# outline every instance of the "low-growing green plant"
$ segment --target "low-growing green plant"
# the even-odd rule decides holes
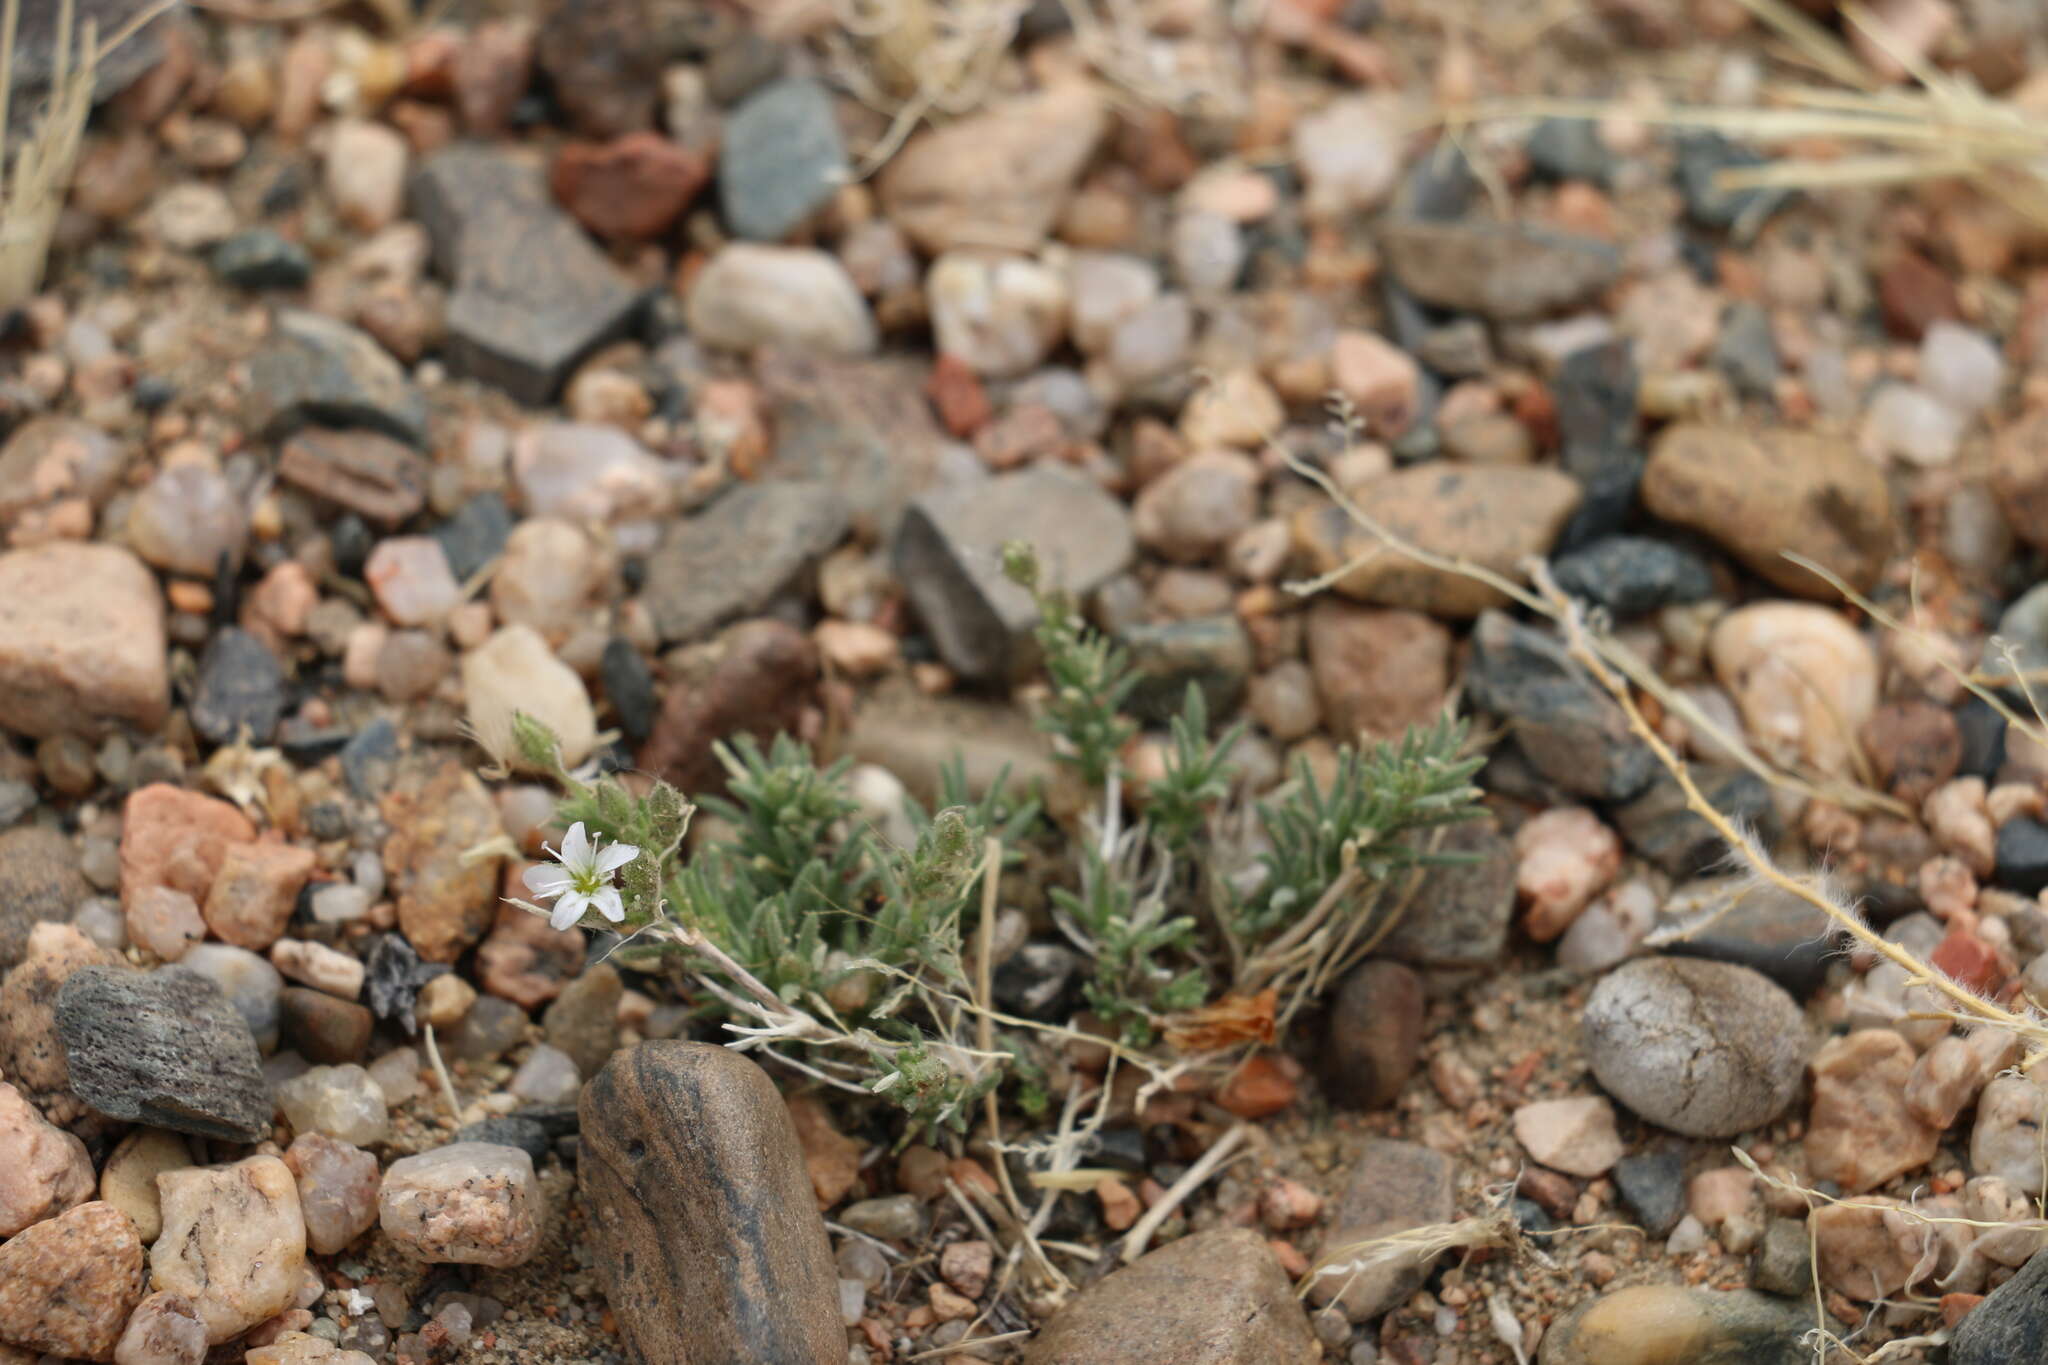
[[[702,1013],[735,1038],[827,1083],[889,1098],[908,1115],[907,1134],[964,1126],[974,1104],[1004,1081],[1023,1112],[1047,1107],[1039,1032],[1067,1032],[995,1011],[975,933],[993,918],[995,879],[1031,839],[1070,838],[1072,883],[1049,888],[1054,922],[1089,961],[1079,996],[1127,1049],[1153,1048],[1164,1032],[1181,1046],[1223,1047],[1240,1035],[1173,1028],[1221,998],[1289,987],[1299,1001],[1382,934],[1393,913],[1378,893],[1401,873],[1439,860],[1424,836],[1473,812],[1475,757],[1464,756],[1465,727],[1447,719],[1390,745],[1342,749],[1320,779],[1306,764],[1244,819],[1231,755],[1245,733],[1239,724],[1213,734],[1207,699],[1191,684],[1145,780],[1131,766],[1138,728],[1121,708],[1140,678],[1121,649],[1085,623],[1070,599],[1043,583],[1028,547],[1009,547],[1005,567],[1038,601],[1037,640],[1050,686],[1037,715],[1056,753],[1099,799],[1075,830],[1060,832],[1006,777],[972,797],[959,764],[947,767],[934,808],[906,800],[908,843],[889,840],[850,793],[846,760],[824,764],[789,736],[717,746],[727,791],[696,801],[718,830],[684,853],[695,805],[668,783],[581,778],[562,769],[551,734],[524,715],[513,726],[520,755],[563,785],[558,820],[568,831],[558,865],[535,870],[527,884],[566,916],[622,933],[627,962],[656,969],[675,948],[685,951]],[[1265,1028],[1241,1036],[1271,1038],[1274,1009],[1265,1001]]]

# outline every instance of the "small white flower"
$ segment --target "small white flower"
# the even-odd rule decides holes
[[[553,929],[565,930],[578,923],[593,905],[608,920],[619,923],[624,917],[624,905],[619,891],[611,883],[613,873],[637,857],[640,848],[619,842],[601,849],[587,837],[583,822],[572,824],[559,851],[542,846],[557,858],[557,863],[536,865],[526,871],[522,880],[538,899],[558,898],[548,918]]]

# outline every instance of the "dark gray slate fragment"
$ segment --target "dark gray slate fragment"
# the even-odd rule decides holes
[[[718,179],[722,213],[727,226],[740,238],[777,242],[833,197],[843,182],[847,168],[846,151],[828,90],[814,79],[789,79],[775,82],[753,93],[728,117],[719,154]]]
[[[551,400],[576,364],[598,346],[625,331],[643,296],[550,198],[540,165],[516,154],[465,143],[436,153],[412,180],[414,213],[429,229],[437,267],[454,281],[447,313],[447,358],[453,372],[495,385],[522,403],[539,406]]]
[[[645,740],[652,731],[657,704],[652,676],[646,661],[631,641],[620,636],[608,640],[601,657],[600,671],[605,695],[610,702],[626,737],[635,743]]]
[[[1645,1231],[1655,1238],[1667,1237],[1687,1211],[1683,1153],[1669,1146],[1622,1157],[1615,1165],[1613,1175],[1617,1189]]]
[[[256,745],[267,744],[275,733],[285,702],[285,684],[281,666],[269,647],[249,632],[232,626],[221,629],[209,643],[200,661],[197,683],[189,709],[193,727],[203,738],[216,745],[231,743],[244,734]]]
[[[1709,567],[1701,556],[1677,544],[1645,536],[1612,534],[1558,556],[1552,563],[1553,575],[1562,591],[1592,602],[1619,618],[1639,616],[1669,604],[1699,601],[1712,595],[1714,585]]]
[[[395,359],[363,331],[322,315],[298,310],[281,310],[275,315],[271,337],[249,359],[251,419],[268,439],[279,439],[305,424],[366,427],[418,446],[426,441],[427,404]]]
[[[1747,966],[1771,978],[1796,997],[1805,998],[1822,983],[1828,963],[1843,952],[1837,932],[1823,911],[1777,888],[1753,884],[1740,877],[1701,878],[1676,888],[1661,911],[1660,929],[1698,922],[1704,926],[1666,945],[1663,951],[1675,956],[1699,957]]]
[[[447,521],[434,528],[431,533],[441,544],[451,571],[458,581],[467,581],[504,550],[515,521],[502,494],[494,490],[477,494],[467,502]]]
[[[773,481],[738,485],[706,507],[674,525],[648,561],[642,597],[664,642],[690,641],[727,622],[758,613],[776,597],[797,584],[846,534],[850,521],[845,503],[834,490],[814,483]]]
[[[1501,611],[1483,613],[1473,635],[1473,649],[1467,680],[1473,702],[1507,720],[1525,756],[1540,773],[1576,796],[1623,801],[1643,792],[1659,769],[1655,757],[1631,732],[1620,706],[1570,658],[1558,637],[1521,624]]]
[[[1029,666],[1036,656],[1030,633],[1037,612],[1031,595],[1004,577],[1001,562],[1003,545],[1014,540],[1030,545],[1039,557],[1041,581],[1082,598],[1129,565],[1136,546],[1123,505],[1080,475],[1041,465],[978,483],[937,490],[915,501],[903,520],[895,551],[896,568],[907,594],[946,662],[964,677],[980,680],[1004,678]]]
[[[1613,812],[1614,821],[1633,851],[1675,878],[1691,877],[1708,869],[1729,855],[1727,846],[1706,820],[1690,811],[1677,780],[1660,772],[1645,792]],[[1712,807],[1758,832],[1768,848],[1775,840],[1778,813],[1767,784],[1759,777],[1743,768],[1703,765],[1693,769],[1694,780]]]
[[[274,229],[260,226],[239,232],[221,242],[212,253],[212,267],[223,280],[240,288],[252,290],[301,288],[309,280],[312,272],[312,258],[303,247],[285,238]]]
[[[255,1040],[247,1023],[211,980],[174,965],[145,973],[114,967],[88,966],[71,973],[57,994],[57,1030],[67,1053],[72,1089],[87,1103],[115,1118],[233,1142],[255,1142],[269,1134],[272,1105]]]
[[[551,1140],[543,1125],[533,1119],[514,1116],[494,1115],[461,1128],[453,1140],[457,1142],[478,1142],[515,1147],[526,1152],[537,1166],[551,1151]]]
[[[2036,1252],[2014,1276],[1971,1310],[1955,1330],[1949,1348],[1949,1365],[2011,1365],[2048,1359],[2048,1252]]]

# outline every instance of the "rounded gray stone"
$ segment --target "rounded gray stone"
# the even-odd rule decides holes
[[[1691,1137],[1726,1137],[1769,1123],[1789,1106],[1797,1094],[1811,1046],[1801,1011],[1790,995],[1763,975],[1744,966],[1712,961],[1662,957],[1637,960],[1612,971],[1593,989],[1585,1010],[1584,1029],[1593,1073],[1608,1093],[1647,1120]]]

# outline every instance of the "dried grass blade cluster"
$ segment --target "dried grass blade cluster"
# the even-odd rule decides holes
[[[1850,89],[1787,86],[1771,91],[1776,107],[1671,106],[1660,110],[1618,110],[1613,104],[1588,100],[1502,101],[1472,109],[1467,118],[1609,117],[1621,113],[1634,120],[1730,133],[1766,144],[1825,139],[1870,150],[1828,158],[1792,159],[1720,173],[1724,189],[1864,187],[1961,178],[2038,224],[2048,225],[2048,120],[2041,111],[1989,96],[1969,81],[1937,71],[1903,50],[1864,5],[1844,3],[1840,13],[1917,82],[1912,89],[1886,89],[1838,38],[1779,0],[1742,0],[1784,42],[1787,56]]]
[[[49,98],[19,147],[0,167],[0,309],[12,309],[26,302],[40,286],[49,247],[80,146],[90,108],[100,50],[94,25],[88,20],[74,37],[75,0],[57,0],[56,46]],[[21,0],[5,0],[0,9],[0,158],[6,158],[12,130],[9,125]]]

